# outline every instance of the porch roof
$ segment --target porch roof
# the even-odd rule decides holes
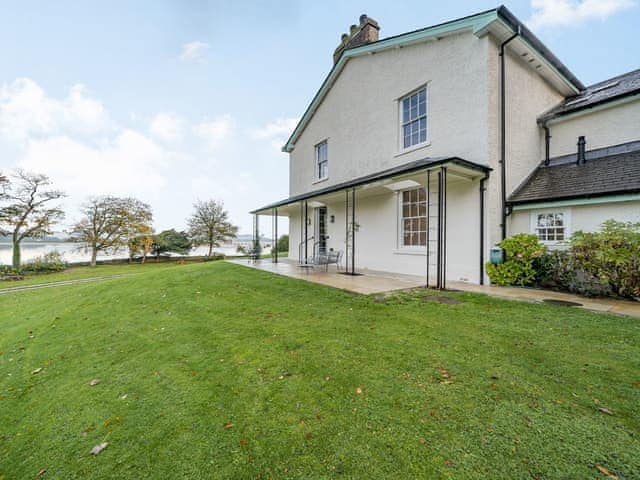
[[[263,214],[272,213],[273,209],[320,196],[365,185],[374,182],[389,179],[403,175],[417,172],[421,170],[427,170],[451,165],[480,174],[486,174],[492,170],[489,166],[473,162],[454,156],[452,157],[429,157],[404,164],[350,180],[320,189],[293,196],[288,198],[265,206],[250,212],[252,214]]]

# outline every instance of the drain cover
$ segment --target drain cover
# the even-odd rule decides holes
[[[546,303],[559,306],[574,307],[578,307],[582,306],[582,304],[575,302],[556,299],[543,299],[543,302]]]

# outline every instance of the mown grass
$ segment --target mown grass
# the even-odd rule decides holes
[[[473,294],[443,294],[464,302],[455,306],[424,300],[425,291],[398,294],[384,299],[355,295],[230,264],[218,262],[153,269],[123,279],[5,295],[0,300],[0,478],[33,478],[46,467],[44,478],[472,478],[603,478],[596,464],[625,479],[640,478],[640,324],[637,320],[550,306],[503,301]],[[105,440],[110,446],[96,457],[88,454],[92,447]],[[96,386],[87,385],[94,377],[102,381]]]

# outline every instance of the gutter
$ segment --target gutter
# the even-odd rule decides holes
[[[500,161],[501,169],[501,237],[503,241],[507,235],[506,223],[508,214],[507,211],[506,172],[506,93],[505,58],[505,49],[508,44],[520,35],[521,27],[518,23],[516,33],[500,44],[500,54],[501,94],[501,157]]]

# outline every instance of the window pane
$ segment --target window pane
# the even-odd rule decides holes
[[[405,219],[404,222],[404,231],[406,232],[410,232],[411,230],[411,222],[413,222],[409,219]]]
[[[403,194],[403,203],[409,203],[410,201],[410,191],[404,191]]]
[[[419,218],[419,230],[425,232],[426,232],[426,226],[427,222],[426,221],[426,217],[421,217],[423,218]]]
[[[416,189],[410,191],[411,198],[411,202],[416,202],[418,198],[418,194]]]
[[[405,233],[403,236],[403,245],[406,246],[410,246],[411,236],[411,234],[409,233]]]
[[[426,194],[425,189],[421,188],[420,188],[416,191],[418,191],[418,199],[420,202],[424,202],[426,199]]]
[[[419,245],[422,246],[426,246],[426,234],[425,232],[421,232],[419,235]]]
[[[411,244],[412,246],[416,246],[419,245],[419,234],[415,232],[414,231],[411,235]]]

